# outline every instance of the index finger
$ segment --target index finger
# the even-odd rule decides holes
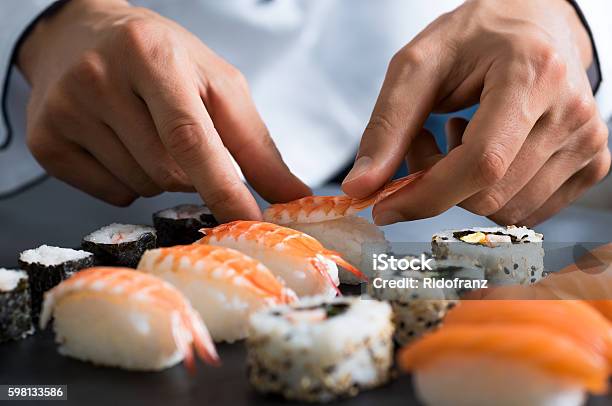
[[[499,181],[505,174],[510,164],[516,156],[522,144],[540,116],[543,108],[538,102],[532,100],[523,87],[495,86],[485,92],[479,107],[466,129],[462,144],[452,150],[429,170],[421,179],[377,204],[373,210],[374,221],[380,225],[434,216],[461,202],[475,193]]]
[[[438,85],[430,79],[440,77],[435,73],[436,67],[428,59],[422,61],[413,55],[412,47],[408,46],[392,59],[370,120],[363,134],[357,156],[353,168],[344,181],[342,187],[343,191],[349,195],[358,198],[366,197],[382,187],[393,175],[402,162],[412,140],[420,131],[434,104]]]
[[[191,180],[194,186],[214,214],[218,221],[222,222],[239,219],[261,219],[261,212],[254,198],[241,180],[231,161],[229,153],[223,144],[201,99],[197,85],[191,81],[194,76],[178,70],[167,70],[161,75],[154,74],[150,78],[144,77],[137,80],[137,90],[144,100],[151,114],[160,138],[170,154]]]

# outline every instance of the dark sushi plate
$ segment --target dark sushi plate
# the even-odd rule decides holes
[[[275,397],[258,395],[248,384],[245,371],[245,349],[242,343],[218,345],[218,349],[223,363],[221,367],[212,367],[199,363],[195,374],[191,375],[181,364],[161,372],[131,372],[113,368],[99,367],[62,356],[58,354],[50,329],[20,341],[0,344],[0,385],[67,385],[67,401],[60,404],[79,405],[215,405],[265,405],[298,404]],[[397,379],[378,389],[363,392],[356,397],[338,401],[329,404],[350,406],[393,405],[418,405],[409,376],[400,375]],[[612,405],[612,397],[590,398],[590,406]],[[19,401],[18,405],[40,404],[40,401]]]

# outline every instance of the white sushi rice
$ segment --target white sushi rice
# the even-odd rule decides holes
[[[198,219],[203,215],[212,215],[212,213],[208,207],[204,205],[186,204],[175,206],[175,207],[163,210],[157,213],[158,217],[170,219],[174,220],[189,219],[189,218]]]
[[[28,277],[26,272],[19,270],[15,270],[0,268],[0,292],[10,292],[14,290],[22,279],[27,279]]]
[[[20,260],[23,262],[31,264],[39,264],[45,266],[57,266],[69,261],[78,261],[93,255],[92,253],[86,251],[43,245],[37,248],[27,250],[21,253]]]
[[[312,401],[328,401],[338,397],[354,395],[361,389],[375,387],[387,381],[393,359],[392,344],[393,327],[391,321],[391,308],[387,303],[354,297],[329,300],[315,297],[304,299],[298,304],[273,308],[254,314],[250,320],[250,334],[247,340],[249,375],[251,384],[260,392],[281,394],[289,399]],[[326,304],[347,306],[341,313],[328,317],[325,308]]]
[[[584,404],[585,398],[584,391],[580,387],[547,374],[518,361],[472,355],[464,355],[446,356],[415,372],[413,381],[419,398],[427,406],[513,406],[517,405],[550,406],[578,406]]]
[[[156,235],[156,232],[154,228],[149,226],[113,223],[97,230],[84,237],[85,241],[97,244],[117,244],[137,241],[143,235],[149,233]]]
[[[525,227],[508,226],[506,227],[477,227],[446,231],[435,234],[432,238],[432,251],[435,257],[445,257],[455,255],[462,255],[477,260],[485,269],[486,277],[493,285],[516,284],[526,284],[533,283],[542,278],[544,267],[544,251],[542,247],[543,235]],[[475,243],[468,243],[454,236],[465,232],[491,234],[500,234],[513,238],[516,242],[501,242],[491,246]]]
[[[372,277],[371,255],[387,252],[390,246],[383,233],[378,227],[364,218],[352,215],[333,220],[311,223],[291,223],[288,227],[305,233],[315,238],[326,248],[340,253],[343,258],[358,269],[368,277]],[[364,282],[349,271],[339,268],[339,278],[341,283],[357,285]]]

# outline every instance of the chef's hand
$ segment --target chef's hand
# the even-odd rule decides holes
[[[406,157],[412,171],[432,166],[423,178],[378,204],[373,212],[376,223],[381,225],[433,216],[457,205],[502,224],[535,224],[553,215],[606,175],[610,167],[610,153],[607,147],[608,131],[598,112],[585,71],[593,59],[590,39],[574,10],[566,0],[472,0],[437,19],[394,56],[390,63],[384,83],[369,123],[364,133],[354,168],[344,181],[343,190],[350,195],[361,198],[375,191],[388,181]],[[446,124],[450,151],[445,157],[441,155],[431,134],[421,129],[430,112],[450,112],[481,103],[472,120],[453,119]]]
[[[271,201],[286,201],[307,195],[310,190],[287,169],[252,101],[245,79],[237,69],[223,60],[182,27],[148,10],[129,6],[124,0],[80,0],[69,2],[55,14],[39,22],[18,51],[18,64],[33,88],[28,108],[27,142],[32,154],[50,174],[94,196],[116,205],[128,205],[139,196],[151,196],[167,191],[197,191],[220,221],[235,219],[259,219],[261,214],[253,197],[240,179],[230,159],[229,151],[239,164],[246,178],[263,197]]]

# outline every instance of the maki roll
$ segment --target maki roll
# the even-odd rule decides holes
[[[32,317],[34,324],[38,320],[44,292],[52,288],[58,284],[63,280],[68,278],[81,269],[90,267],[94,265],[94,257],[90,252],[52,246],[43,245],[37,248],[26,250],[20,254],[19,261],[20,268],[26,271],[28,275],[31,295],[31,301]]]
[[[156,248],[156,232],[154,228],[149,226],[113,223],[98,230],[84,237],[81,248],[94,254],[97,265],[112,266],[121,266],[135,268],[144,252],[148,249]]]
[[[392,319],[395,327],[394,338],[397,343],[405,344],[421,336],[425,333],[438,327],[450,309],[454,307],[459,300],[455,289],[429,286],[425,279],[443,278],[445,272],[450,272],[449,267],[439,267],[445,271],[423,271],[405,270],[377,272],[372,283],[368,285],[369,294],[376,299],[388,301],[393,311]],[[434,264],[433,269],[437,269]],[[457,272],[462,270],[457,268]]]
[[[214,227],[219,224],[215,219],[208,207],[204,205],[186,204],[173,207],[153,213],[153,221],[155,229],[157,233],[157,242],[159,247],[190,244],[203,237],[199,230],[208,227]]]
[[[20,270],[11,270],[0,268],[0,343],[11,340],[17,340],[23,338],[32,332],[31,311],[31,303],[27,273]]]
[[[543,261],[544,251],[542,247],[543,235],[525,227],[508,226],[506,227],[493,227],[475,228],[447,231],[436,234],[432,237],[432,251],[435,257],[446,257],[450,255],[463,255],[477,260],[485,269],[485,276],[493,285],[516,284],[528,284],[536,282],[543,277],[544,265]]]
[[[325,402],[340,397],[353,396],[363,389],[372,388],[384,383],[389,379],[393,356],[391,309],[387,303],[369,299],[351,298],[338,298],[326,301],[322,298],[310,297],[296,304],[268,309],[254,314],[250,320],[250,332],[247,342],[247,367],[250,383],[261,393],[281,394],[287,399],[316,402]]]

